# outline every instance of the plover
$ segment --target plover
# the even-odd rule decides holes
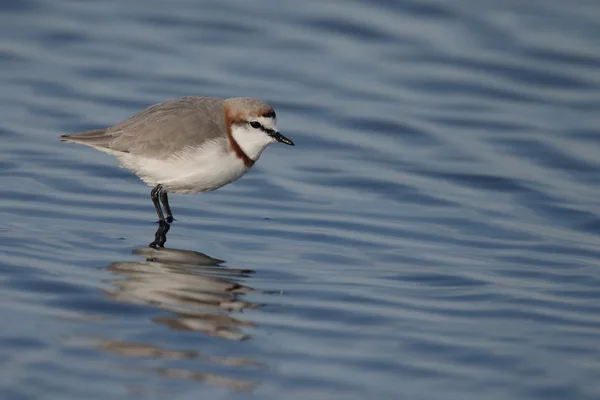
[[[173,215],[170,208],[167,193],[196,193],[215,190],[238,179],[249,171],[269,144],[279,142],[294,146],[293,142],[278,132],[276,125],[276,114],[272,107],[257,98],[245,97],[224,99],[208,97],[187,96],[154,105],[111,127],[60,136],[60,140],[86,145],[115,156],[122,167],[130,170],[152,187],[151,197],[160,221],[165,222],[161,202],[167,217],[166,222],[173,222]]]

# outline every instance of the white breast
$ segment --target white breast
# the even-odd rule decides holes
[[[129,154],[123,154],[118,157],[122,166],[131,170],[149,185],[154,186],[161,183],[169,193],[195,193],[215,190],[238,179],[248,171],[242,160],[229,150],[228,146],[223,141],[212,141],[199,148],[189,148],[164,160],[150,159]]]

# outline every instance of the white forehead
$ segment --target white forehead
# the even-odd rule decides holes
[[[259,116],[252,120],[260,122],[265,128],[276,130],[276,118]]]

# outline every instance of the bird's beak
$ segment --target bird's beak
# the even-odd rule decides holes
[[[294,146],[294,143],[289,139],[284,136],[278,132],[277,132],[272,135],[272,136],[276,141],[289,145]]]

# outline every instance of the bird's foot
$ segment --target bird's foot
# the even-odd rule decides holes
[[[163,220],[158,221],[159,226],[155,234],[155,240],[149,244],[149,247],[156,249],[163,248],[165,243],[167,239],[167,234],[170,228],[169,224]]]
[[[156,240],[149,244],[149,247],[153,248],[158,250],[160,248],[164,248],[164,244],[161,244],[160,241],[156,241]]]

